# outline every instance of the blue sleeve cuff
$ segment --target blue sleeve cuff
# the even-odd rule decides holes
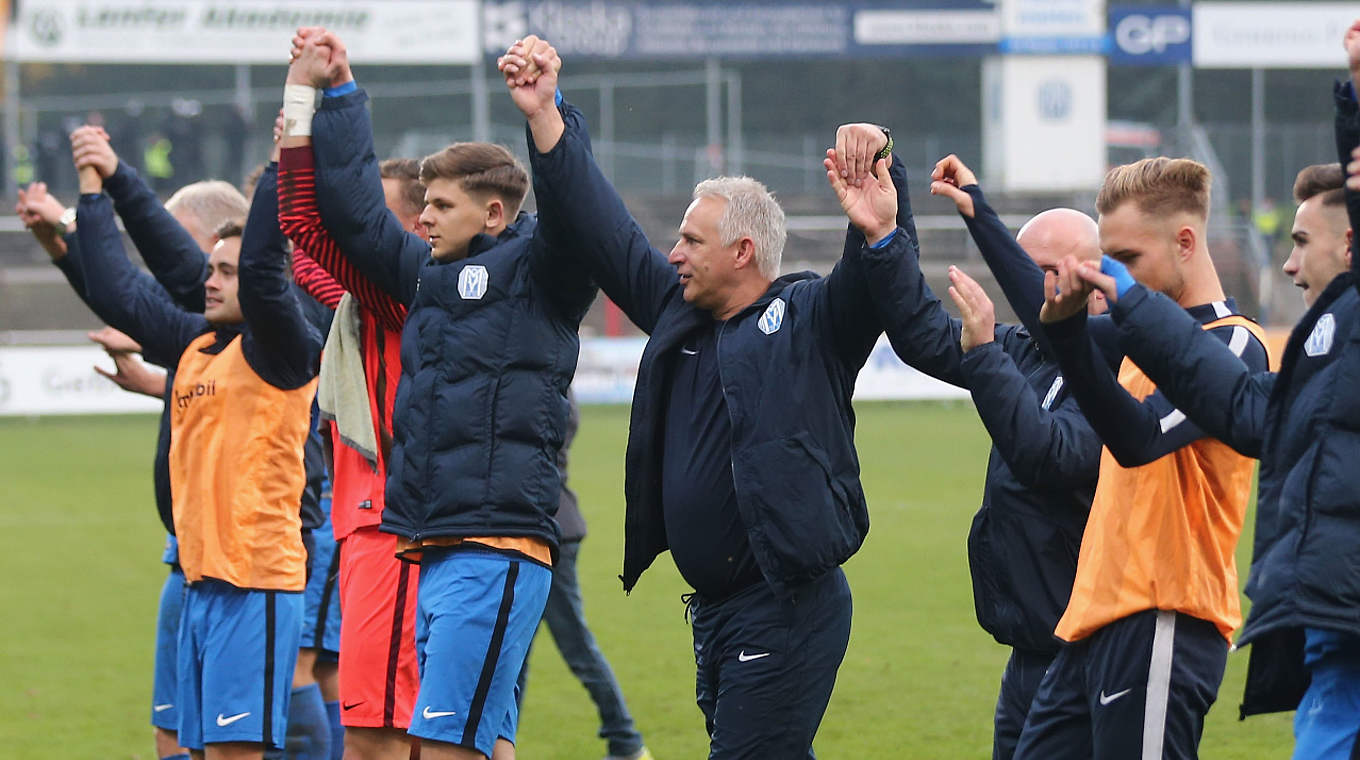
[[[564,99],[560,88],[555,90],[555,105],[560,107],[562,104]]]
[[[1120,262],[1108,256],[1102,256],[1100,270],[1115,280],[1117,296],[1122,297],[1134,286],[1135,281],[1125,266]]]
[[[324,97],[338,97],[348,94],[357,90],[357,84],[355,80],[350,81],[334,87],[326,88],[323,91]]]
[[[870,249],[877,250],[884,248],[892,242],[897,234],[898,228],[894,228],[888,235],[878,242],[869,246]]]

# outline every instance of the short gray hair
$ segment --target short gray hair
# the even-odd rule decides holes
[[[723,245],[730,245],[743,237],[750,237],[754,244],[755,258],[759,272],[771,280],[779,276],[782,253],[787,237],[784,212],[772,193],[761,182],[749,177],[713,177],[697,184],[693,192],[693,201],[707,196],[726,200],[726,206],[718,223],[718,229]]]
[[[166,210],[173,214],[183,212],[197,222],[200,231],[205,234],[211,234],[227,221],[245,219],[249,210],[249,202],[236,187],[219,179],[192,183],[181,188],[172,195],[165,205]]]

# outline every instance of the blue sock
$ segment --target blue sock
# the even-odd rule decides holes
[[[314,683],[307,686],[292,689],[286,736],[286,757],[290,760],[330,760],[330,727],[319,685]]]
[[[330,726],[331,746],[330,760],[341,760],[344,752],[344,728],[340,721],[340,701],[325,702],[326,711]]]
[[[190,760],[190,754],[176,754],[159,759],[162,760]]]

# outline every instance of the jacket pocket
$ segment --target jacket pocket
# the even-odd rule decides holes
[[[844,562],[859,548],[867,531],[867,517],[861,501],[850,499],[850,489],[831,470],[825,452],[804,432],[758,444],[742,451],[734,462],[734,474],[738,491],[738,502],[756,559],[770,580],[790,585],[809,581]]]

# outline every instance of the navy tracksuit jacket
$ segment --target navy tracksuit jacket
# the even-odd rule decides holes
[[[996,325],[994,341],[964,353],[960,344],[961,322],[949,316],[926,282],[920,268],[904,168],[895,156],[890,171],[899,192],[899,226],[910,234],[912,244],[901,258],[871,250],[864,253],[867,281],[893,349],[904,362],[940,380],[969,389],[978,412],[993,442],[988,461],[982,502],[968,537],[968,554],[978,623],[1002,644],[1033,652],[1056,653],[1060,644],[1052,635],[1070,597],[1082,535],[1094,492],[1101,451],[1100,440],[1066,389],[1056,361],[1050,361],[1023,325]],[[1028,258],[979,192],[974,194],[975,213],[968,226],[977,244],[994,258]]]

